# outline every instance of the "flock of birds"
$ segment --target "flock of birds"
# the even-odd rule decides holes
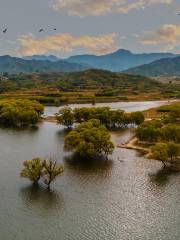
[[[3,34],[6,34],[8,30],[8,28],[4,28],[6,29],[3,29],[2,33],[3,31]],[[45,31],[45,29],[41,28],[40,28],[38,32],[40,33]],[[54,28],[53,27],[53,31],[56,31],[58,29]],[[180,13],[176,14],[180,16]]]
[[[2,32],[4,34],[6,34],[8,30],[8,28],[4,28]],[[40,33],[45,31],[45,29],[41,28],[40,28],[38,32]],[[58,29],[54,28],[53,27],[53,31],[56,31]]]

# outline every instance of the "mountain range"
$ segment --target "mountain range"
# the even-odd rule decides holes
[[[150,63],[156,60],[158,60],[164,58],[173,58],[177,56],[177,55],[170,53],[144,53],[136,54],[124,49],[119,49],[118,51],[108,54],[99,56],[93,55],[78,55],[72,56],[64,60],[70,63],[77,63],[84,66],[91,68],[107,70],[115,72],[118,72],[139,66],[141,65]],[[33,55],[35,56],[23,57],[23,58],[27,60],[42,60],[57,61],[61,59],[55,56],[51,55],[47,56],[41,55]]]
[[[180,75],[180,56],[178,57],[172,58],[168,58],[157,60],[151,63],[142,65],[138,67],[132,68],[125,71],[124,72],[131,74],[147,76],[176,76]]]
[[[56,56],[52,55],[47,55],[49,56],[43,55],[33,55],[31,56],[24,56],[23,59],[26,60],[33,60],[44,61],[48,61],[55,62],[61,60],[61,59]]]
[[[13,57],[6,55],[4,56],[0,56],[0,73],[7,72],[11,74],[14,74],[22,72],[24,73],[41,72],[72,72],[79,71],[87,69],[88,68],[77,63],[70,63],[64,60],[52,61],[41,59],[43,60],[34,60],[33,58],[30,60],[26,60],[21,58]]]
[[[73,56],[67,59],[68,62],[75,63],[83,64],[91,66],[93,68],[102,69],[111,71],[118,72],[131,68],[139,66],[143,64],[147,64],[159,59],[166,58],[171,58],[176,57],[176,55],[171,53],[149,53],[135,54],[127,50],[121,49],[117,51],[109,54],[100,56],[90,55],[81,55]]]
[[[139,74],[149,76],[162,75],[164,74],[169,75],[173,73],[173,75],[179,73],[178,62],[178,55],[170,53],[148,53],[136,54],[124,49],[121,49],[117,51],[109,54],[99,56],[93,55],[78,55],[70,57],[66,59],[59,58],[53,55],[48,55],[50,56],[43,55],[25,56],[21,58],[8,56],[0,56],[0,72],[17,73],[22,72],[26,73],[41,72],[73,72],[80,71],[88,69],[98,69],[107,70],[115,72],[120,72],[125,71],[132,74]],[[168,64],[167,69],[164,65]]]

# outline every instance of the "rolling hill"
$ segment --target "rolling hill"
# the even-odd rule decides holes
[[[7,72],[11,74],[13,73],[14,74],[22,72],[25,73],[44,72],[70,72],[79,71],[87,69],[87,67],[77,63],[70,63],[66,61],[62,60],[56,61],[54,62],[46,60],[25,60],[21,58],[12,57],[7,55],[5,56],[0,56],[0,73]]]
[[[66,90],[73,89],[93,89],[110,87],[116,89],[116,87],[122,87],[120,88],[127,87],[135,87],[140,86],[146,89],[154,87],[160,84],[159,83],[147,77],[134,75],[130,75],[125,73],[116,73],[105,70],[90,69],[85,71],[65,73],[41,73],[19,74],[9,75],[9,81],[14,84],[19,88],[20,87],[25,88],[26,86],[34,88],[38,87],[38,83],[40,87],[44,86],[59,87]]]
[[[141,66],[134,68],[129,69],[126,71],[124,72],[131,74],[136,74],[146,76],[179,76],[180,74],[180,57],[176,57],[174,58],[167,58],[158,60],[153,62],[149,64],[145,64]]]

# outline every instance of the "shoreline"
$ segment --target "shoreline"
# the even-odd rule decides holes
[[[122,103],[135,102],[133,103],[140,102],[155,102],[153,101],[162,102],[175,102],[180,100],[180,99],[176,98],[171,99],[167,98],[154,98],[144,99],[140,98],[132,99],[119,99],[103,98],[104,99],[99,99],[99,102],[98,100],[94,103],[92,103],[92,100],[81,101],[75,100],[66,102],[59,105],[51,103],[44,103],[46,104],[41,103],[46,107],[61,107],[70,105],[75,104],[81,104],[79,105],[88,104],[92,104],[92,106],[95,106],[96,104],[111,103]]]
[[[137,140],[136,136],[134,136],[131,138],[125,143],[117,145],[118,148],[122,148],[126,149],[133,150],[137,151],[141,153],[146,157],[149,157],[151,153],[151,150],[148,148],[143,147],[138,145],[137,143],[138,139]]]

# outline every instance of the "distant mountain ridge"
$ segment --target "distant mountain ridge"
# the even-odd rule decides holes
[[[111,71],[118,72],[131,68],[150,63],[156,60],[158,60],[164,58],[172,58],[177,56],[176,54],[168,53],[132,53],[131,51],[123,49],[120,49],[116,51],[108,54],[99,56],[93,55],[78,55],[72,56],[64,60],[70,63],[76,63],[87,66],[89,68],[93,68],[107,70]],[[23,57],[24,59],[29,60],[42,60],[57,61],[61,59],[53,55],[48,56],[42,55],[35,55],[33,56]]]
[[[159,59],[166,58],[173,58],[177,56],[176,54],[168,53],[145,53],[135,54],[127,50],[121,49],[117,51],[106,55],[99,56],[91,55],[81,55],[73,56],[67,59],[68,62],[75,63],[83,64],[91,66],[93,68],[102,69],[117,72],[125,70],[131,68],[139,66],[143,64],[147,64]]]
[[[22,72],[24,73],[43,72],[70,72],[81,71],[87,69],[87,67],[80,65],[82,64],[74,63],[70,63],[66,61],[62,60],[57,61],[41,60],[26,60],[21,58],[13,57],[6,55],[4,56],[0,56],[0,73],[7,72],[11,74],[14,74]]]
[[[66,59],[59,58],[53,55],[45,56],[47,55],[41,55],[25,56],[21,58],[8,56],[0,56],[0,72],[17,73],[22,72],[26,73],[41,72],[69,72],[80,71],[88,69],[99,69],[106,70],[114,72],[119,72],[127,70],[138,67],[142,65],[151,63],[154,61],[167,58],[170,60],[178,56],[176,54],[168,53],[143,53],[135,54],[127,50],[119,49],[118,51],[108,54],[99,56],[93,55],[80,55],[72,56]]]
[[[180,55],[179,57],[171,58],[167,58],[158,60],[153,62],[149,64],[145,64],[138,67],[132,68],[125,71],[123,72],[130,74],[141,75],[150,77],[151,76],[176,76],[180,75]]]
[[[30,56],[24,56],[23,59],[26,60],[34,60],[47,61],[45,60],[55,62],[61,60],[61,59],[56,56],[52,55],[47,55],[49,56],[43,55],[34,55]]]

